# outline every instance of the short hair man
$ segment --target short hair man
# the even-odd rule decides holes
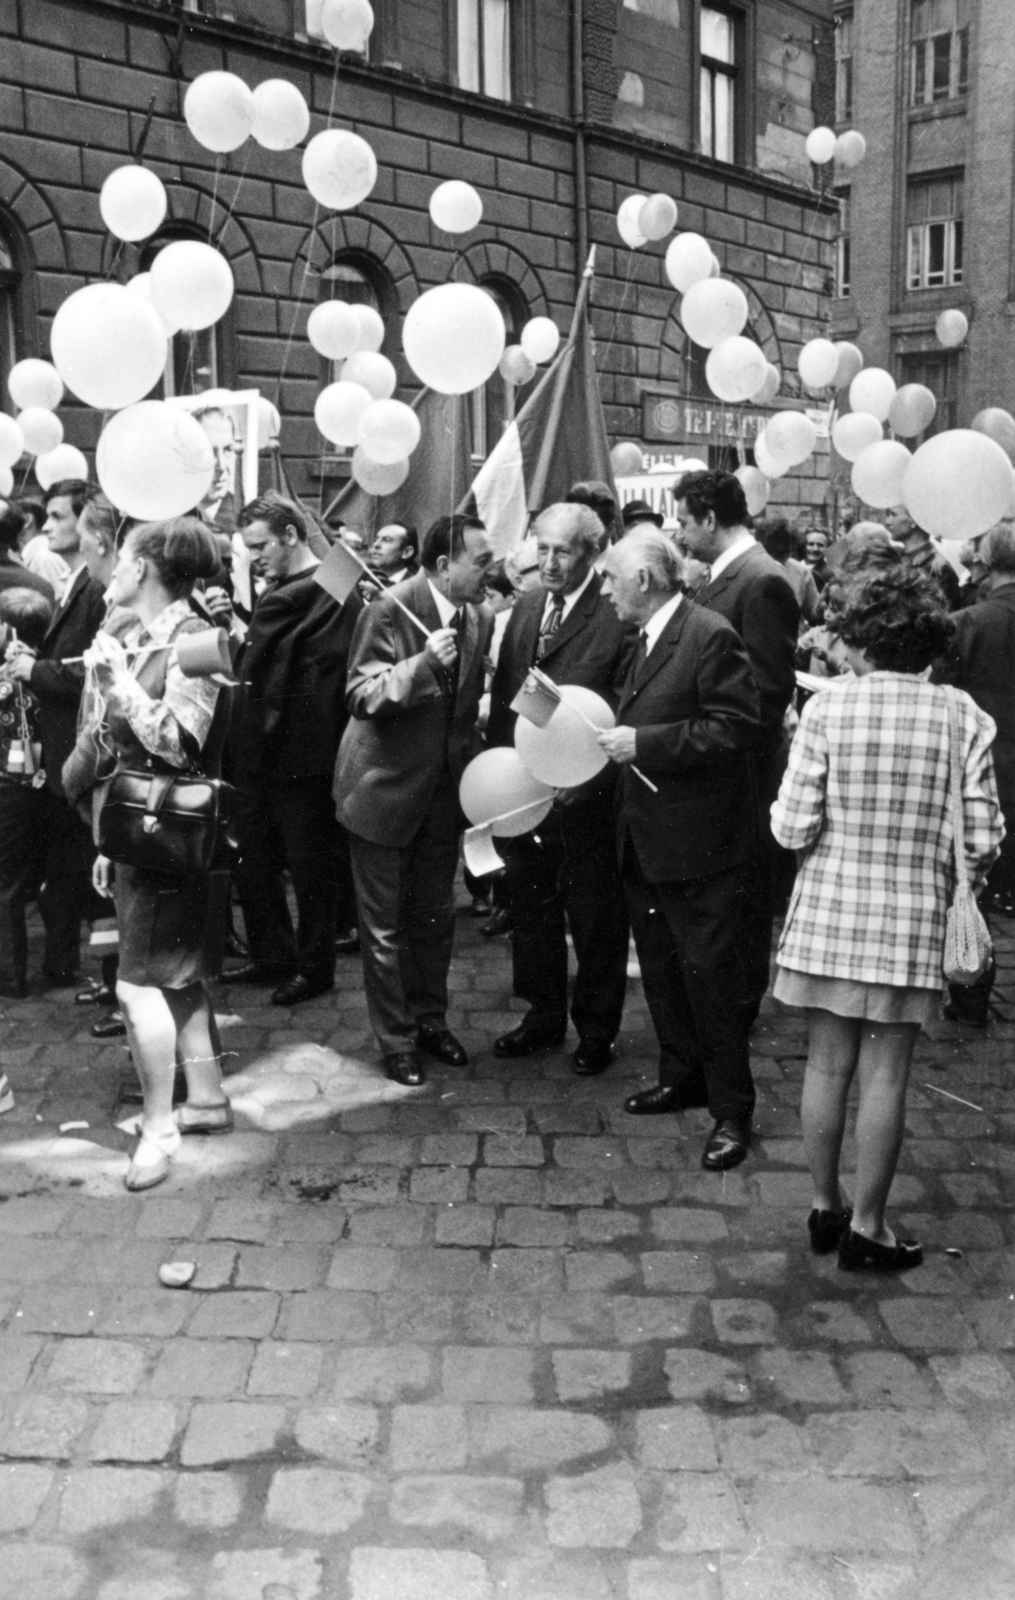
[[[347,827],[358,903],[368,1012],[390,1079],[411,1087],[426,1081],[418,1049],[452,1065],[464,1065],[467,1054],[447,1028],[447,980],[454,934],[454,886],[461,827],[457,787],[465,764],[480,749],[477,722],[493,620],[482,602],[493,553],[484,525],[472,516],[438,518],[422,539],[420,573],[381,593],[358,618],[350,654],[346,703],[351,716],[340,745],[333,789],[340,823]]]
[[[52,586],[43,578],[28,570],[23,564],[19,554],[19,544],[24,528],[26,519],[20,506],[13,502],[0,499],[0,591],[11,588],[32,589],[52,601],[54,597]]]
[[[561,1043],[568,1029],[568,927],[578,963],[570,1014],[580,1039],[572,1061],[578,1075],[596,1074],[607,1068],[623,1011],[629,934],[613,843],[616,776],[610,769],[574,793],[566,806],[555,806],[537,831],[508,842],[508,890],[512,907],[514,991],[530,1008],[521,1024],[495,1041],[494,1052],[503,1057],[523,1056]],[[488,744],[512,744],[515,719],[511,704],[535,664],[557,684],[588,687],[614,706],[618,685],[634,647],[633,631],[619,620],[602,591],[602,580],[593,566],[600,547],[601,525],[590,507],[571,502],[550,506],[535,522],[540,586],[519,595],[508,620],[492,685]]]
[[[70,571],[65,561],[50,549],[48,539],[43,531],[47,518],[46,508],[42,500],[32,497],[20,496],[15,503],[24,518],[24,524],[19,538],[20,550],[19,558],[25,568],[48,583],[54,595],[60,594],[70,575]]]
[[[419,568],[419,541],[416,529],[410,525],[391,523],[380,528],[376,533],[367,555],[368,564],[382,581],[386,588],[415,575]]]
[[[709,1170],[725,1170],[743,1160],[749,1146],[754,1097],[749,1061],[747,1024],[742,1009],[729,1002],[739,986],[739,871],[756,849],[756,821],[751,788],[750,757],[759,729],[758,697],[745,648],[730,625],[681,596],[679,556],[661,532],[640,530],[612,547],[604,563],[605,588],[621,621],[640,630],[639,647],[620,693],[616,727],[598,736],[601,745],[622,770],[616,842],[646,996],[660,1045],[659,1087],[629,1096],[624,1109],[633,1114],[672,1112],[706,1103],[715,1121],[701,1160]],[[654,789],[632,771],[635,764]]]

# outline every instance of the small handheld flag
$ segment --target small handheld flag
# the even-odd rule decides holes
[[[541,728],[546,727],[562,699],[559,689],[539,668],[532,668],[509,708]]]

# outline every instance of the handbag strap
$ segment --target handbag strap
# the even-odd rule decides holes
[[[963,766],[960,744],[960,729],[957,694],[953,687],[947,686],[945,690],[948,711],[950,758],[950,807],[953,830],[953,845],[957,888],[968,884],[968,874],[965,855],[963,792]]]

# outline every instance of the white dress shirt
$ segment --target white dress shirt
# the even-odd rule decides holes
[[[433,598],[437,607],[442,627],[447,628],[455,625],[454,620],[458,615],[462,608],[456,606],[451,602],[434,585],[428,577],[428,584]]]
[[[650,654],[658,639],[670,620],[674,616],[682,601],[682,595],[678,592],[646,621],[642,629],[646,656]]]
[[[745,532],[717,557],[715,562],[711,564],[709,582],[713,581],[739,556],[757,543],[752,533]]]

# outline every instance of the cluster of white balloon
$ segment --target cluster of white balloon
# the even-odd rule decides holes
[[[65,390],[59,374],[49,362],[35,358],[28,358],[15,363],[8,376],[8,392],[19,412],[16,419],[0,412],[0,496],[12,494],[14,484],[14,467],[24,454],[35,456],[35,477],[43,490],[64,479],[80,479],[87,476],[87,461],[82,452],[72,445],[63,442],[63,424],[55,413]]]
[[[818,126],[809,133],[805,142],[806,156],[815,165],[822,166],[834,161],[847,168],[854,168],[862,162],[866,153],[867,145],[863,134],[856,130],[848,130],[837,136],[832,128],[825,126]]]

